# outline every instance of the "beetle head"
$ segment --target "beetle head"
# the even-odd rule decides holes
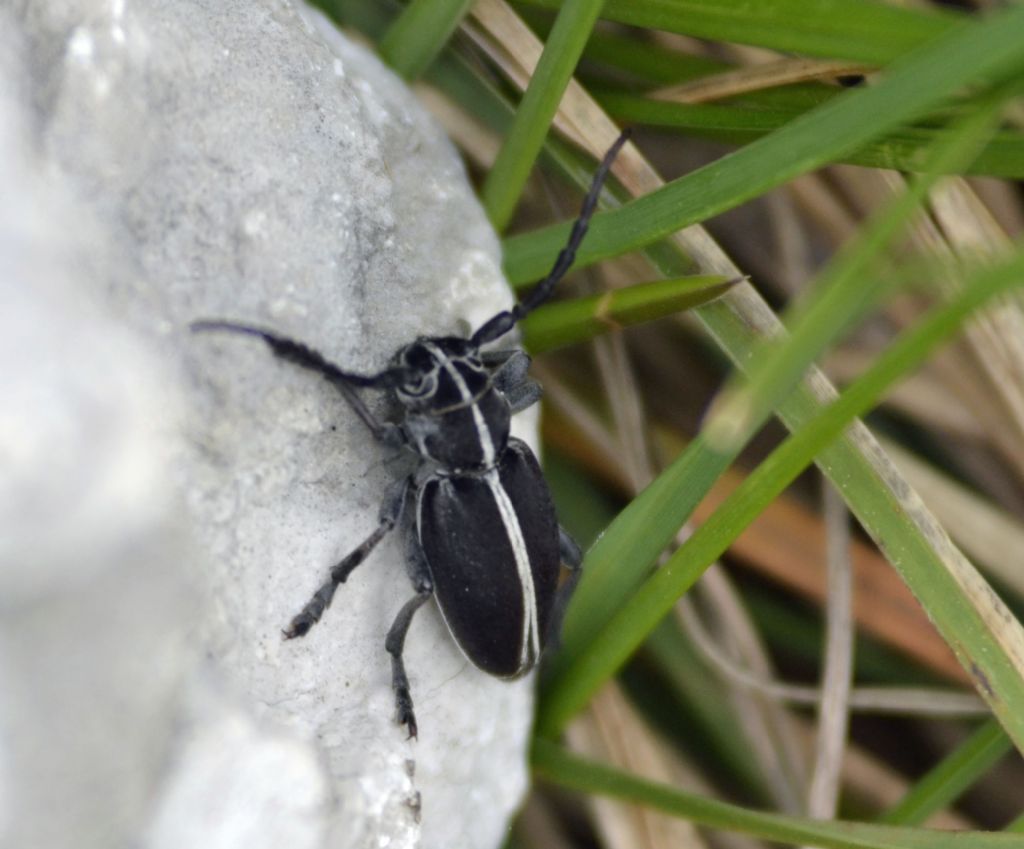
[[[396,393],[400,402],[409,409],[424,412],[440,412],[470,403],[481,395],[490,385],[489,373],[481,361],[477,347],[469,340],[457,337],[420,338],[397,353],[395,365],[403,373],[403,379],[396,387]]]

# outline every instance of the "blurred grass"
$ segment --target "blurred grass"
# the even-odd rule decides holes
[[[881,354],[867,371],[832,404],[800,428],[765,461],[633,596],[585,647],[567,661],[567,667],[542,703],[537,732],[543,736],[553,737],[639,645],[679,598],[768,503],[780,494],[804,467],[857,417],[869,411],[893,382],[920,364],[960,327],[970,313],[997,295],[1024,284],[1024,250],[1004,265],[984,272],[971,281],[957,300],[936,309]],[[992,687],[1005,686],[1006,702],[993,705],[1008,733],[1024,747],[1024,714],[1006,711],[1007,704],[1024,704],[1024,683],[1011,659],[994,657],[1002,648],[968,606],[953,605],[940,613],[939,627],[961,642],[960,650],[990,654],[971,663],[986,663],[993,674],[987,683]],[[956,592],[949,576],[933,570],[927,578],[944,592]],[[642,532],[618,525],[616,530],[633,540]],[[920,550],[914,554],[922,560],[929,554]]]
[[[797,436],[749,477],[751,481],[650,579],[649,570],[708,488],[736,458],[741,440],[723,453],[689,425],[690,448],[638,498],[587,556],[587,572],[567,617],[564,646],[546,681],[540,728],[556,729],[635,647],[660,667],[666,705],[693,719],[698,745],[668,752],[714,774],[717,789],[724,774],[758,798],[773,798],[771,776],[742,756],[748,725],[727,703],[743,697],[717,682],[713,699],[700,686],[715,670],[689,671],[671,631],[654,626],[675,597],[815,453],[874,540],[917,594],[1011,736],[1024,744],[1024,656],[1019,623],[952,548],[937,524],[863,434],[848,431],[828,445],[849,415],[866,410],[883,385],[924,358],[927,372],[950,367],[922,341],[930,329],[951,335],[983,300],[979,284],[1011,288],[1024,271],[999,230],[1023,219],[1018,198],[1002,193],[998,226],[976,210],[963,211],[963,227],[976,240],[972,251],[926,203],[934,179],[919,180],[881,239],[865,226],[860,193],[868,183],[841,169],[822,179],[807,177],[830,162],[1016,177],[1024,170],[1019,100],[992,133],[996,105],[1016,92],[994,88],[1024,70],[1024,7],[977,15],[926,6],[904,8],[880,2],[635,0],[567,3],[533,0],[518,5],[547,41],[530,93],[520,100],[497,55],[502,34],[489,32],[475,13],[500,0],[482,0],[475,8],[453,0],[418,0],[408,6],[380,0],[321,3],[346,24],[383,41],[382,50],[405,76],[421,76],[477,126],[454,131],[474,154],[493,221],[534,228],[506,240],[507,269],[514,285],[524,285],[545,273],[566,236],[568,223],[539,227],[551,202],[526,181],[535,160],[564,185],[586,186],[593,163],[548,133],[548,125],[570,106],[558,101],[580,56],[579,79],[593,83],[593,102],[572,101],[576,125],[602,127],[601,107],[663,131],[639,143],[663,160],[707,137],[739,148],[656,189],[629,153],[581,251],[581,267],[605,258],[599,277],[617,291],[551,304],[525,332],[536,350],[573,343],[620,324],[653,319],[687,303],[677,280],[695,272],[722,280],[742,274],[699,240],[676,232],[797,180],[797,202],[784,204],[786,222],[769,219],[760,232],[740,227],[730,245],[742,253],[753,236],[784,241],[785,226],[803,225],[806,242],[835,255],[842,241],[837,221],[862,228],[860,260],[844,268],[850,300],[825,298],[827,275],[804,260],[803,301],[821,300],[806,322],[820,341],[790,343],[775,348],[791,365],[770,367],[763,338],[777,335],[775,319],[745,284],[695,311],[705,330],[695,344],[713,346],[745,371],[755,364],[756,421],[771,407]],[[717,78],[766,58],[736,45],[880,67],[880,73],[851,91],[821,82],[751,89],[722,102],[694,105],[659,101],[646,87]],[[567,424],[585,465],[628,479],[629,462],[591,367],[570,350],[560,371],[567,384],[547,383],[553,404],[569,404]],[[885,805],[891,817],[913,824],[983,778],[1004,737],[989,726],[904,794]],[[873,366],[835,408],[818,378],[783,391],[844,332],[875,322],[879,313],[905,331],[901,349],[868,348]],[[694,410],[685,370],[708,368],[690,358],[679,365],[678,329],[666,333],[663,323],[629,333],[643,366],[646,403],[663,411]],[[969,447],[967,463],[946,468],[1011,513],[1020,506],[1024,464],[1015,461],[1012,411],[986,415],[988,448],[1011,459],[994,465]],[[851,831],[797,819],[789,832],[754,831],[769,839],[842,846],[943,846],[947,838],[914,829],[896,832]],[[593,793],[630,785],[629,797],[692,817],[694,811],[591,766],[561,761],[540,743],[539,767],[549,778]],[[949,277],[967,281],[962,294],[944,293],[957,306],[933,306],[929,320],[894,294],[921,257],[946,263]],[[577,471],[556,467],[551,471],[562,514],[590,534],[607,522],[612,496],[596,497]],[[965,409],[1006,411],[1007,391],[975,380]],[[782,262],[754,279],[778,303],[790,300]],[[761,814],[728,809],[717,822],[723,828],[743,828]],[[911,218],[914,249],[888,247],[896,225]],[[610,652],[582,691],[566,685],[604,651]],[[912,424],[930,444],[949,442],[926,416]],[[997,269],[963,272],[962,259],[980,254]],[[760,630],[769,644],[793,632],[767,621]],[[985,846],[991,839],[980,834],[949,838],[949,845]],[[1012,349],[1014,324],[991,330]],[[666,279],[634,290],[628,285],[651,278],[651,267]],[[1003,835],[990,844],[1024,846],[1024,838]],[[631,315],[614,313],[614,304],[645,304]],[[649,833],[638,833],[636,845],[659,845]],[[901,753],[891,752],[892,770],[902,769]],[[550,9],[567,23],[551,28]],[[536,845],[520,830],[516,845]],[[936,149],[955,153],[936,164]],[[772,367],[786,379],[763,379]],[[622,529],[629,514],[642,520]]]
[[[640,27],[676,32],[697,38],[753,45],[811,56],[848,59],[881,64],[893,61],[920,45],[946,34],[963,20],[962,16],[945,9],[899,7],[869,0],[851,3],[840,0],[766,0],[757,4],[739,0],[608,0],[602,15],[608,20]],[[550,9],[559,7],[559,0],[529,0],[530,4]]]
[[[533,74],[499,152],[481,189],[481,196],[485,209],[496,229],[503,230],[510,219],[563,94],[605,0],[566,0],[560,5],[558,15]]]
[[[698,823],[749,833],[773,842],[800,843],[837,849],[1005,849],[1021,846],[1020,839],[1013,835],[981,832],[944,832],[847,822],[826,822],[786,817],[734,806],[682,792],[633,777],[619,771],[576,757],[547,741],[539,740],[534,743],[533,762],[540,775],[559,784],[592,793],[615,796],[636,801],[677,814]]]

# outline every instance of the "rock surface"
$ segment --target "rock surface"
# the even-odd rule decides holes
[[[304,340],[353,372],[381,367],[398,346],[420,334],[455,332],[477,323],[512,301],[500,277],[498,247],[447,141],[400,84],[369,53],[344,41],[319,16],[280,0],[52,0],[0,9],[0,350],[6,404],[0,406],[0,843],[36,847],[409,847],[496,847],[526,786],[525,748],[531,709],[531,683],[494,681],[473,668],[456,650],[432,605],[417,614],[405,651],[421,732],[417,743],[395,724],[384,635],[410,593],[399,534],[387,539],[341,590],[324,620],[305,640],[282,642],[281,631],[335,562],[373,529],[381,499],[402,460],[384,455],[342,399],[318,378],[275,360],[251,338],[189,334],[187,324],[198,317],[225,317],[267,325]]]

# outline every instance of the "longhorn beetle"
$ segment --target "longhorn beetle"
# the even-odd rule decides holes
[[[399,350],[385,370],[367,375],[346,372],[306,345],[263,328],[224,320],[200,320],[191,324],[192,331],[227,331],[261,338],[277,357],[319,374],[340,391],[377,440],[389,447],[409,449],[418,456],[417,468],[385,497],[376,530],[330,570],[329,576],[282,633],[286,639],[305,636],[330,604],[337,588],[399,522],[408,502],[415,500],[416,532],[411,538],[408,571],[416,593],[401,609],[388,632],[385,646],[392,659],[392,682],[399,723],[407,726],[410,738],[417,736],[417,726],[402,654],[407,630],[416,611],[433,595],[454,639],[468,659],[480,669],[499,678],[513,679],[529,671],[538,660],[553,616],[560,564],[576,571],[582,559],[580,550],[558,523],[547,484],[531,448],[509,434],[511,416],[540,400],[541,388],[527,376],[530,359],[522,350],[482,351],[483,347],[508,334],[520,320],[544,302],[574,261],[611,165],[630,133],[624,131],[603,157],[566,243],[550,271],[525,300],[485,321],[470,337],[421,337]],[[378,421],[355,390],[361,388],[389,391],[405,412],[399,423]]]

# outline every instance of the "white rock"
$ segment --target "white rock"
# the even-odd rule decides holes
[[[224,317],[267,324],[307,342],[352,371],[377,369],[406,340],[475,325],[512,301],[500,276],[498,247],[449,144],[401,85],[366,52],[345,42],[319,16],[278,0],[50,0],[0,12],[0,366],[5,376],[0,441],[0,842],[29,846],[272,847],[494,847],[523,792],[532,682],[501,683],[478,672],[457,652],[432,605],[415,618],[405,651],[421,733],[415,743],[395,723],[384,635],[411,588],[404,572],[402,540],[388,538],[341,590],[324,620],[306,639],[283,643],[280,632],[334,563],[370,531],[394,469],[341,398],[314,376],[277,361],[254,339],[190,335],[187,324],[198,317]]]

